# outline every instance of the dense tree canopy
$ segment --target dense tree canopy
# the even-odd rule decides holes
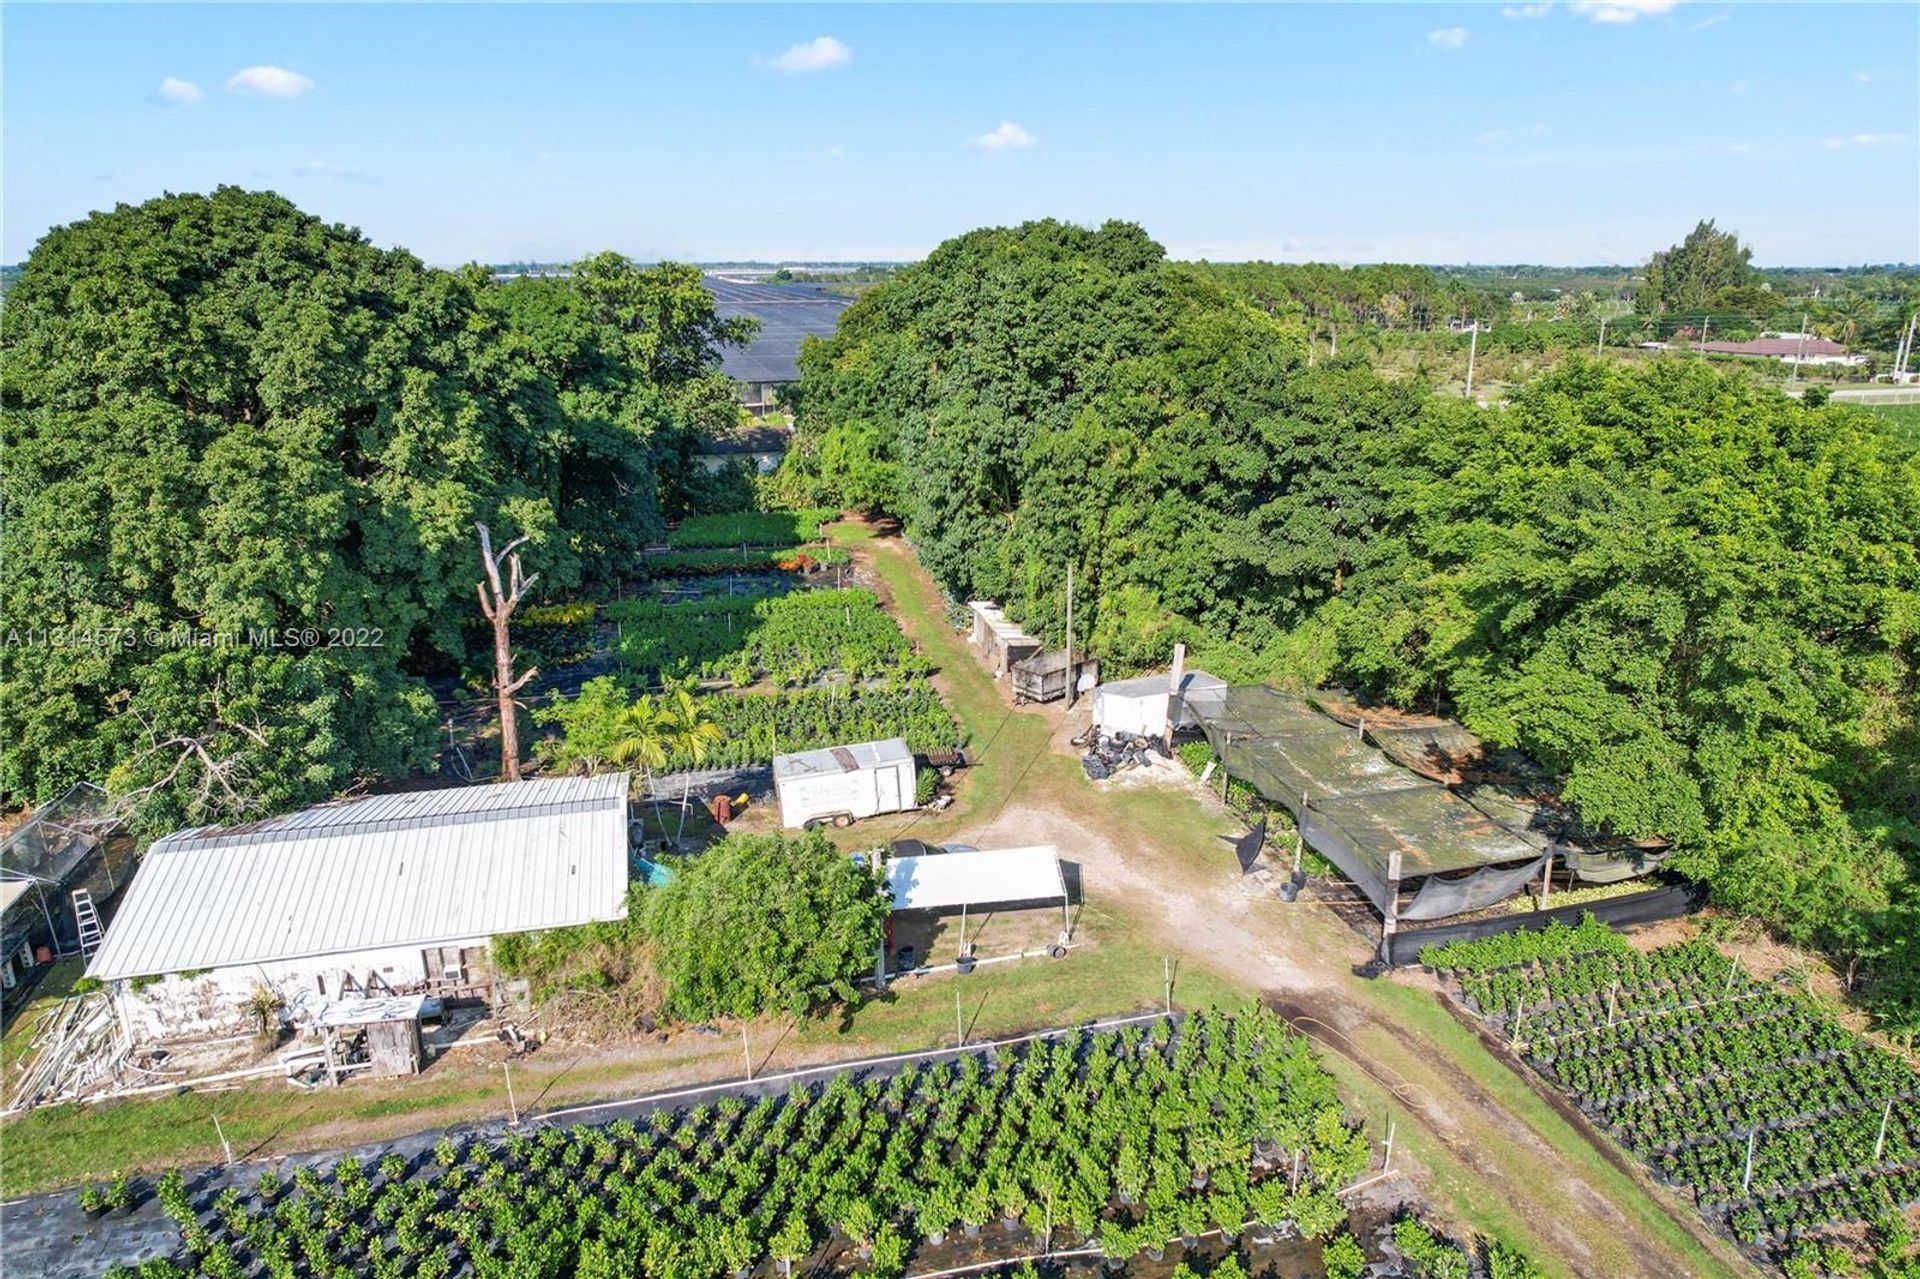
[[[723,1016],[746,1017],[777,1010],[799,1015],[824,1002],[854,999],[853,980],[872,966],[882,941],[889,902],[876,879],[821,835],[734,835],[679,868],[670,884],[645,894],[644,931],[655,945],[656,962],[665,981],[669,1011],[691,1021]]]
[[[1920,631],[1920,464],[1873,420],[1844,407],[1808,407],[1695,362],[1632,369],[1575,363],[1493,410],[1383,381],[1350,358],[1305,365],[1300,330],[1162,255],[1137,227],[1037,224],[965,235],[860,300],[834,338],[805,352],[798,472],[850,451],[899,464],[897,507],[924,561],[953,595],[998,597],[1033,630],[1061,638],[1066,564],[1077,568],[1076,630],[1114,670],[1161,662],[1177,637],[1217,674],[1301,683],[1344,682],[1395,703],[1446,706],[1491,743],[1522,748],[1557,770],[1590,825],[1677,841],[1683,862],[1722,896],[1795,935],[1867,960],[1890,999],[1900,973],[1912,974],[1920,837],[1913,709]]]
[[[499,287],[481,272],[446,273],[303,213],[278,196],[223,187],[210,195],[171,195],[54,230],[37,246],[7,298],[4,332],[5,528],[0,533],[0,592],[12,641],[0,650],[0,689],[9,713],[0,787],[15,800],[41,800],[81,778],[145,796],[143,825],[238,817],[324,797],[361,772],[395,772],[430,761],[436,720],[419,672],[458,663],[479,569],[474,520],[527,536],[544,585],[553,590],[612,576],[659,523],[694,433],[733,410],[711,363],[716,345],[743,335],[717,318],[691,267],[640,268],[611,255],[589,260],[572,280]],[[269,648],[251,628],[289,640]]]
[[[1766,295],[1752,296],[1760,275],[1751,264],[1751,252],[1733,232],[1720,231],[1711,220],[1703,220],[1679,243],[1652,255],[1645,272],[1645,283],[1636,296],[1639,309],[1646,312],[1698,312],[1711,308],[1740,312],[1765,307]]]

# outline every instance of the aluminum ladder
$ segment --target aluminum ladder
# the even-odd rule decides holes
[[[99,915],[88,890],[76,889],[71,894],[75,919],[78,927],[78,939],[83,956],[90,959],[100,946],[104,935]]]

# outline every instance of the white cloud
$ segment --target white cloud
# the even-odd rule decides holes
[[[761,61],[777,70],[788,73],[808,73],[828,70],[847,64],[852,58],[852,50],[837,38],[823,35],[808,41],[793,45],[777,56]]]
[[[310,160],[298,166],[295,172],[301,176],[327,178],[364,185],[379,184],[383,179],[378,175],[366,170],[321,160]]]
[[[1468,30],[1463,27],[1450,27],[1430,31],[1427,35],[1428,42],[1438,48],[1445,50],[1458,50],[1464,46],[1468,38]]]
[[[822,153],[822,158],[831,159],[839,159],[844,157],[845,151],[844,145],[836,142],[825,149]]]
[[[1731,15],[1731,9],[1724,9],[1718,12],[1691,24],[1686,28],[1690,32],[1695,32],[1712,28],[1727,22]]]
[[[1873,77],[1869,71],[1863,69],[1853,72],[1853,78],[1856,82],[1863,83],[1870,83]]]
[[[243,69],[232,76],[226,83],[227,91],[239,94],[289,99],[303,95],[317,87],[312,79],[295,71],[272,65],[255,65]]]
[[[1740,155],[1749,154],[1752,150],[1751,144],[1746,142],[1729,143],[1727,149],[1730,154]]]
[[[1503,6],[1501,13],[1504,18],[1515,20],[1523,20],[1543,18],[1551,12],[1553,4],[1549,1],[1541,3],[1527,3]]]
[[[1632,24],[1641,18],[1664,15],[1676,7],[1680,0],[1574,0],[1569,11],[1603,24]]]
[[[1038,138],[1014,122],[1003,120],[994,130],[970,139],[971,146],[990,151],[1031,148],[1037,144]]]
[[[1732,81],[1729,85],[1729,91],[1734,94],[1738,95],[1747,93],[1750,86],[1746,79]]]
[[[161,81],[155,92],[157,98],[166,102],[178,104],[191,104],[202,100],[205,96],[200,87],[192,82],[174,77],[168,76]]]
[[[1905,135],[1894,133],[1863,133],[1850,135],[1829,137],[1824,140],[1823,146],[1828,149],[1840,149],[1852,147],[1871,147],[1900,144],[1906,141]]]

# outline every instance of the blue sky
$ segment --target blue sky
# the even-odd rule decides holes
[[[566,258],[609,247],[644,258],[911,258],[969,227],[1038,217],[1136,219],[1178,256],[1353,261],[1636,263],[1708,215],[1741,233],[1766,265],[1920,260],[1920,5],[1737,5],[1616,0],[1610,3],[1225,7],[531,6],[4,6],[4,260],[17,262],[47,229],[117,203],[226,183],[275,189],[312,211],[439,263]]]

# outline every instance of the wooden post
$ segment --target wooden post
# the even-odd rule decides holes
[[[1610,987],[1607,1021],[1607,1027],[1611,1027],[1614,1020],[1619,983],[1617,978]]]
[[[1232,733],[1227,729],[1222,749],[1221,763],[1221,796],[1224,804],[1228,795],[1228,785],[1229,769],[1226,752],[1230,750]]]
[[[958,1046],[964,1048],[964,1030],[962,1022],[962,1008],[960,987],[956,970],[956,980],[954,989],[955,997],[956,1029],[956,1041]]]
[[[1069,560],[1066,576],[1066,656],[1067,705],[1070,710],[1076,701],[1076,683],[1073,656],[1073,565]]]
[[[226,1137],[217,1115],[213,1114],[212,1119],[219,1139],[223,1147],[225,1158],[225,1163],[230,1166],[234,1163],[233,1154],[230,1143]]]
[[[753,1060],[751,1054],[747,1023],[743,1021],[741,1027],[746,1078],[750,1082],[753,1078]]]
[[[510,1110],[509,1127],[517,1127],[519,1122],[516,1102],[511,1081],[510,1061],[502,1061],[500,1064],[505,1076],[506,1086]]]
[[[1730,992],[1733,984],[1734,978],[1738,971],[1739,967],[1739,956],[1735,955],[1729,969],[1729,973],[1726,985],[1723,994]]]
[[[1385,1142],[1385,1153],[1382,1176],[1391,1172],[1391,1158],[1393,1150],[1395,1135],[1395,1119],[1390,1115],[1389,1125]]]
[[[1380,947],[1380,957],[1383,963],[1390,963],[1390,942],[1397,930],[1398,900],[1402,868],[1402,854],[1397,848],[1390,853],[1388,869],[1387,900],[1385,904]]]
[[[1163,956],[1163,965],[1166,1011],[1169,1018],[1172,1013],[1172,984],[1170,956]]]
[[[484,617],[492,624],[495,655],[494,681],[501,723],[502,774],[509,780],[521,781],[518,746],[517,703],[513,695],[538,673],[537,665],[515,678],[509,629],[510,616],[538,579],[538,572],[524,578],[516,549],[530,540],[525,535],[514,539],[496,553],[493,549],[490,531],[485,523],[476,523],[486,581],[475,585]],[[504,586],[501,571],[504,563],[508,572]]]

